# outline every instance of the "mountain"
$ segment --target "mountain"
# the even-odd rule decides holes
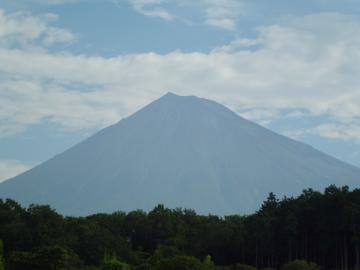
[[[169,93],[129,117],[99,132],[77,145],[32,169],[0,184],[0,198],[12,198],[25,205],[32,203],[49,204],[66,215],[81,215],[118,210],[150,209],[160,202],[169,207],[187,207],[205,214],[209,213],[220,214],[249,213],[257,209],[271,190],[279,196],[299,194],[305,188],[322,189],[331,184],[359,187],[360,181],[360,169],[345,163],[318,151],[311,147],[280,135],[242,118],[227,108],[213,101],[190,96],[180,96]]]

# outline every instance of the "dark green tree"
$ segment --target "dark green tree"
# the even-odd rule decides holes
[[[235,264],[234,270],[257,270],[257,268],[253,266],[244,264],[237,264],[236,266]]]
[[[317,270],[319,269],[316,264],[311,262],[307,262],[303,260],[296,260],[291,262],[290,262],[286,264],[282,267],[282,270]]]
[[[158,270],[205,270],[203,265],[201,261],[198,259],[194,257],[188,256],[173,256],[175,257],[166,258],[161,260],[156,264],[155,269]]]
[[[111,214],[98,214],[85,217],[63,217],[48,206],[34,205],[28,208],[24,208],[13,200],[0,200],[0,238],[7,244],[2,256],[10,270],[72,269],[81,269],[82,263],[86,269],[98,270],[104,265],[104,254],[116,254],[113,267],[125,267],[129,265],[134,269],[148,270],[167,266],[175,268],[179,265],[210,268],[214,267],[218,270],[233,270],[238,264],[255,266],[260,269],[268,268],[279,269],[285,264],[295,259],[314,262],[323,269],[335,269],[344,270],[360,268],[360,189],[351,190],[347,187],[330,186],[323,193],[309,189],[303,191],[300,196],[279,200],[271,193],[258,212],[245,216],[235,215],[223,217],[212,215],[198,215],[195,211],[187,209],[170,209],[160,205],[148,213],[140,210],[127,213],[119,212]]]
[[[10,257],[9,261],[10,269],[13,270],[30,270],[34,269],[39,270],[75,270],[80,268],[82,263],[76,254],[64,248],[57,246],[53,246],[49,247],[43,247],[36,250],[32,252],[13,252]]]
[[[3,242],[0,238],[0,270],[5,270],[5,267],[4,256]]]
[[[105,255],[104,260],[102,267],[102,270],[130,270],[130,266],[126,263],[121,261],[114,255]]]

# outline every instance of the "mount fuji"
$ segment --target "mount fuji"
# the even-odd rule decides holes
[[[331,184],[359,187],[360,181],[360,169],[333,158],[307,145],[275,133],[241,117],[224,106],[213,101],[191,96],[180,96],[169,93],[129,117],[99,132],[73,147],[26,172],[0,184],[0,198],[12,198],[24,205],[35,203],[48,204],[62,213],[68,215],[85,215],[98,212],[125,211],[140,209],[148,210],[160,203],[170,207],[178,207],[191,208],[202,214],[246,214],[255,211],[271,191],[280,197],[298,195],[305,187],[320,190]]]

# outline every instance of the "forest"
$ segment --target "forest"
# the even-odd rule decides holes
[[[145,270],[149,269],[160,270],[234,270],[271,269],[295,270],[308,269],[336,269],[343,270],[360,269],[360,189],[351,190],[347,187],[328,186],[322,193],[311,189],[304,190],[299,196],[279,199],[271,192],[257,212],[250,215],[234,215],[221,217],[213,215],[199,215],[191,209],[170,209],[160,204],[148,212],[139,210],[126,213],[121,211],[108,214],[100,213],[85,217],[64,217],[47,205],[32,205],[25,208],[12,199],[0,200],[0,270],[60,270],[64,269],[109,270]]]

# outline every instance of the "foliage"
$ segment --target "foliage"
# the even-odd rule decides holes
[[[117,259],[115,255],[109,256],[110,255],[105,255],[104,261],[103,263],[102,270],[130,270],[130,266],[127,264]]]
[[[171,257],[160,260],[157,264],[155,268],[157,270],[204,270],[203,263],[202,265],[201,261],[194,257],[188,256],[173,256],[175,257]]]
[[[0,200],[0,237],[4,242],[5,248],[0,257],[5,259],[7,269],[14,270],[84,269],[89,270],[112,269],[129,269],[138,270],[187,268],[223,270],[266,269],[281,269],[284,264],[284,270],[295,269],[316,269],[315,264],[307,264],[306,261],[312,261],[324,269],[354,269],[360,266],[360,188],[350,191],[348,187],[329,186],[323,193],[307,189],[299,197],[278,199],[272,192],[256,213],[247,216],[233,215],[224,217],[198,215],[191,209],[169,209],[160,204],[148,213],[139,210],[126,213],[98,214],[85,217],[63,217],[48,206],[33,205],[28,208],[24,208],[13,200]],[[0,270],[5,261],[1,259]],[[303,261],[292,261],[296,259]]]
[[[250,265],[242,264],[237,264],[234,268],[234,270],[256,270],[256,268]]]
[[[210,255],[208,255],[204,258],[203,263],[203,268],[206,269],[214,269],[215,267],[215,265]]]
[[[4,270],[5,268],[5,264],[3,256],[3,242],[4,241],[0,240],[0,270]]]
[[[291,262],[290,262],[286,264],[282,267],[282,270],[318,270],[318,268],[315,263],[309,262],[307,262],[303,260],[296,260]]]
[[[81,265],[80,260],[77,255],[70,251],[64,248],[57,246],[53,246],[49,247],[43,247],[33,251],[34,252],[13,252],[9,259],[12,270],[20,270],[25,269],[29,270],[33,269],[42,270],[61,270],[78,269]]]

